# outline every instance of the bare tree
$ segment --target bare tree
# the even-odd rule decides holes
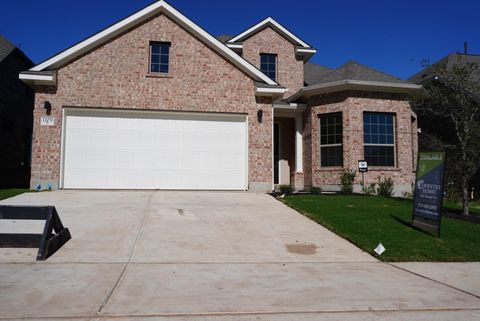
[[[474,62],[452,63],[447,59],[430,67],[430,77],[423,82],[424,89],[422,93],[415,98],[414,102],[420,112],[431,113],[444,119],[452,124],[455,144],[448,146],[447,150],[449,161],[449,166],[453,166],[453,172],[457,173],[457,180],[461,188],[463,203],[463,215],[469,215],[469,183],[472,177],[480,167],[480,81],[478,77],[480,70],[479,64]]]

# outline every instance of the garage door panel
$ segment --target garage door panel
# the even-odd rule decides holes
[[[64,152],[64,188],[148,189],[222,189],[241,190],[246,188],[246,138],[247,132],[245,116],[231,115],[193,114],[149,113],[76,111],[66,112]]]

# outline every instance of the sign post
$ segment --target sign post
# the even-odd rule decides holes
[[[368,166],[367,161],[363,160],[359,160],[358,163],[358,169],[361,174],[362,174],[363,190],[363,194],[365,194],[365,182],[364,173],[367,172],[368,172]]]
[[[444,179],[445,165],[445,152],[421,152],[418,157],[413,204],[412,225],[428,232],[434,232],[439,238],[440,232],[441,215],[443,200]]]

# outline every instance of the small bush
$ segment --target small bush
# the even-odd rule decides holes
[[[293,189],[291,185],[281,185],[280,184],[279,189],[282,194],[288,195],[291,195],[293,191]]]
[[[311,194],[316,195],[321,194],[321,189],[320,187],[316,187],[312,186],[309,191],[310,191]]]
[[[375,195],[376,193],[376,183],[372,183],[367,186],[363,186],[362,184],[363,193],[366,195]]]
[[[377,195],[385,197],[392,197],[394,184],[393,179],[389,177],[382,179],[378,176],[378,184]]]
[[[452,182],[450,183],[448,183],[446,187],[445,196],[446,200],[451,203],[456,203],[460,201],[460,194],[456,185]]]
[[[353,193],[353,185],[356,174],[356,172],[355,171],[343,170],[340,178],[341,190],[343,194],[350,195]]]
[[[413,199],[413,193],[411,192],[407,192],[406,191],[402,192],[402,194],[403,198],[408,199]]]

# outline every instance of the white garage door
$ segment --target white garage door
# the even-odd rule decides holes
[[[78,110],[65,109],[63,153],[63,187],[78,189],[194,189],[217,190],[244,190],[247,186],[247,127],[245,115],[224,115],[184,113],[116,111]]]

